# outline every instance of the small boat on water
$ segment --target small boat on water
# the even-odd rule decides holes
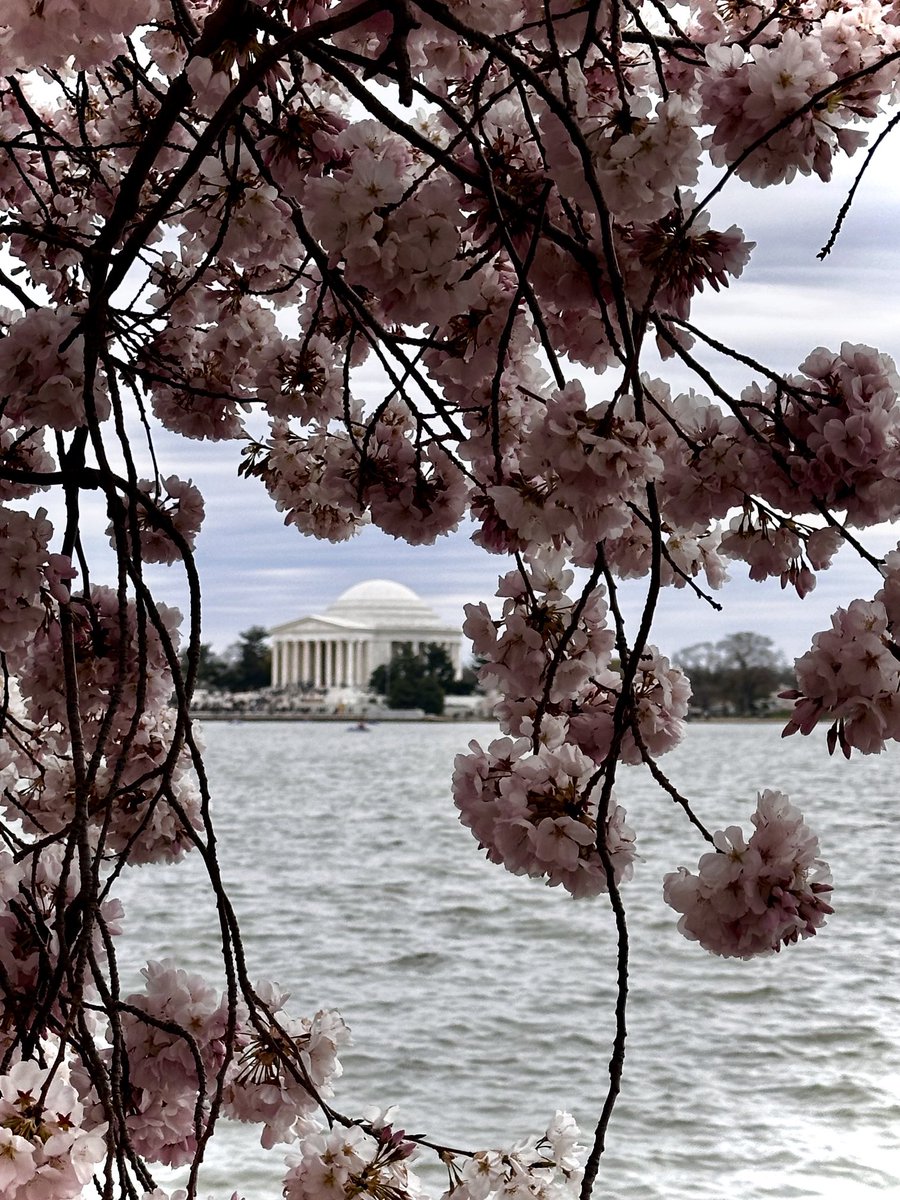
[[[354,725],[348,727],[347,732],[367,732],[371,731],[371,727],[364,720],[360,720]]]

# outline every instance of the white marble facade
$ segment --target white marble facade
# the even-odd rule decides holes
[[[272,649],[272,686],[326,689],[365,689],[375,667],[387,664],[395,651],[404,643],[417,652],[432,642],[445,648],[459,676],[461,669],[462,630],[444,624],[436,613],[407,586],[386,580],[371,580],[352,586],[320,615],[310,615],[270,629]]]

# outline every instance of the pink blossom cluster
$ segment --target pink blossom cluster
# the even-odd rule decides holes
[[[30,427],[43,426],[62,431],[71,430],[86,423],[83,382],[84,372],[82,342],[75,334],[78,316],[69,305],[35,308],[11,321],[4,337],[0,338],[0,368],[7,396],[4,417],[12,425]],[[93,399],[97,418],[104,421],[110,414],[109,402],[102,388],[97,388]]]
[[[344,410],[343,383],[341,365],[332,342],[320,334],[311,334],[302,340],[289,338],[278,339],[270,337],[266,342],[268,353],[255,378],[256,394],[263,402],[274,422],[295,419],[302,424],[329,421],[340,417]]]
[[[142,1195],[142,1200],[187,1200],[187,1190],[180,1188],[176,1189],[170,1193],[160,1188],[155,1188],[151,1191],[145,1191]]]
[[[816,504],[846,513],[848,523],[861,528],[892,518],[900,503],[900,382],[893,359],[866,346],[844,343],[838,353],[818,347],[801,365],[801,374],[790,377],[791,394],[785,404],[776,383],[763,390],[753,385],[742,394],[756,432],[758,446],[789,439],[782,451],[781,469],[762,482],[759,493],[772,504],[794,514],[815,511]]]
[[[193,1157],[216,1075],[224,1060],[228,1009],[226,1000],[197,974],[186,972],[169,960],[149,963],[142,971],[146,981],[143,991],[128,996],[120,1019],[128,1060],[128,1076],[132,1102],[128,1129],[135,1149],[147,1159],[174,1166],[189,1162]]]
[[[53,528],[44,509],[40,509],[34,514],[0,505],[0,650],[7,653],[20,649],[37,633],[48,617],[49,602],[48,573],[52,559],[61,560],[61,556],[51,556],[48,549]]]
[[[291,431],[285,422],[277,421],[272,424],[270,437],[264,447],[251,447],[242,469],[244,473],[261,478],[278,510],[285,513],[285,524],[292,524],[302,533],[337,542],[351,537],[363,522],[364,510],[355,496],[351,481],[355,468],[354,445],[348,436],[316,429],[305,437]]]
[[[181,1188],[176,1188],[173,1192],[168,1192],[161,1188],[156,1187],[151,1191],[145,1191],[142,1195],[141,1200],[188,1200],[188,1193],[187,1189]],[[230,1200],[243,1200],[243,1198],[236,1190],[231,1195]]]
[[[284,1200],[353,1200],[370,1196],[406,1200],[426,1200],[426,1194],[418,1178],[406,1165],[417,1147],[405,1139],[403,1130],[394,1131],[390,1124],[335,1126],[327,1130],[312,1118],[305,1118],[298,1125],[299,1136],[297,1149],[288,1154],[288,1171],[284,1180]]]
[[[406,194],[416,183],[415,160],[404,140],[391,134],[377,121],[367,120],[350,125],[333,139],[332,152],[341,157],[341,166],[328,175],[321,174],[308,178],[302,193],[305,220],[333,261],[341,260],[347,281],[373,291],[386,318],[416,324],[427,311],[429,322],[442,325],[471,306],[478,292],[460,257],[460,228],[454,214],[464,207],[463,189],[448,176],[421,183],[408,199]]]
[[[792,180],[796,173],[816,174],[825,181],[831,177],[833,158],[840,152],[851,154],[866,140],[863,133],[850,127],[861,116],[873,116],[880,96],[896,89],[896,63],[846,86],[839,80],[874,65],[897,46],[900,35],[894,14],[883,6],[868,3],[847,5],[830,11],[821,5],[822,37],[812,38],[786,25],[779,38],[745,47],[710,43],[705,54],[710,69],[700,88],[703,122],[715,129],[706,142],[714,165],[735,165],[739,176],[760,187]]]
[[[149,1160],[175,1167],[190,1161],[208,1118],[212,1096],[221,1087],[223,1112],[228,1118],[261,1125],[261,1144],[269,1150],[278,1142],[295,1143],[322,1098],[333,1095],[332,1082],[342,1074],[337,1052],[349,1041],[349,1031],[337,1012],[321,1011],[311,1018],[294,1018],[283,1010],[288,996],[275,985],[264,981],[255,988],[254,1016],[242,1002],[236,1009],[236,1031],[230,1054],[226,1049],[230,1002],[199,975],[181,969],[171,960],[150,963],[143,969],[144,989],[126,997],[115,1030],[110,1026],[108,1040],[121,1042],[126,1055],[129,1096],[129,1134],[137,1151]],[[84,1120],[89,1127],[102,1111],[95,1100]],[[82,1069],[78,1080],[90,1092],[86,1073]],[[104,1056],[111,1061],[116,1051],[108,1048]]]
[[[47,1068],[30,1061],[18,1061],[0,1076],[0,1190],[7,1200],[79,1200],[90,1183],[96,1167],[106,1156],[105,1126],[97,1126],[90,1130],[82,1129],[83,1108],[76,1091],[68,1081],[68,1073],[64,1063]]]
[[[577,602],[566,594],[575,577],[561,554],[545,553],[526,556],[526,566],[501,578],[498,593],[505,600],[501,619],[492,618],[486,605],[468,605],[464,629],[484,662],[480,678],[499,693],[494,711],[508,737],[492,743],[487,751],[473,741],[470,754],[457,756],[453,795],[462,819],[491,858],[518,874],[545,876],[550,884],[561,884],[575,895],[595,894],[606,888],[606,874],[598,849],[597,787],[612,752],[628,764],[662,754],[681,742],[691,689],[685,675],[652,647],[639,658],[625,698],[623,668],[612,663],[615,636],[607,626],[607,607],[600,588],[589,589]],[[602,835],[618,879],[631,877],[634,835],[624,822],[624,810],[611,802]]]
[[[246,386],[256,379],[254,367],[265,359],[256,346],[264,343],[272,323],[270,314],[263,315],[252,310],[246,314],[225,314],[213,325],[207,325],[206,304],[198,311],[200,297],[192,297],[175,310],[172,321],[157,336],[152,347],[152,358],[178,366],[162,372],[157,367],[147,379],[154,415],[168,428],[191,439],[224,440],[239,438],[245,433],[241,412],[247,409]]]
[[[739,415],[726,412],[707,397],[692,391],[673,398],[667,385],[652,379],[648,384],[653,404],[648,414],[664,468],[658,489],[661,509],[676,530],[706,530],[743,504],[745,495],[754,493],[758,482],[751,476],[758,466],[751,441],[746,436]]]
[[[509,1149],[480,1151],[461,1163],[454,1162],[454,1185],[442,1200],[454,1196],[461,1200],[486,1200],[490,1197],[506,1197],[522,1200],[533,1197],[543,1200],[562,1200],[573,1195],[579,1187],[583,1173],[582,1165],[583,1149],[579,1144],[579,1129],[571,1114],[557,1110],[542,1137],[529,1139]]]
[[[601,588],[596,587],[576,601],[567,594],[575,575],[561,554],[543,553],[526,556],[527,569],[502,576],[497,594],[505,599],[501,619],[493,619],[485,604],[467,606],[464,630],[471,639],[476,653],[487,659],[481,673],[482,680],[501,693],[496,709],[505,730],[515,736],[534,736],[549,744],[568,739],[575,742],[600,765],[612,743],[613,713],[622,689],[622,668],[611,664],[615,638],[607,623],[607,607]],[[629,712],[642,740],[653,743],[653,753],[664,753],[680,741],[690,693],[685,676],[652,647],[638,660]],[[640,760],[634,736],[625,732],[624,753],[627,762]],[[534,721],[540,711],[543,723],[536,727]]]
[[[396,1200],[426,1200],[423,1186],[407,1164],[417,1152],[417,1146],[387,1122],[393,1113],[389,1110],[362,1123],[325,1130],[317,1121],[303,1119],[298,1148],[289,1154],[284,1193],[287,1200],[310,1200],[324,1196],[332,1200],[349,1200],[362,1196],[392,1197]],[[556,1112],[542,1136],[532,1137],[506,1149],[479,1151],[465,1157],[447,1152],[444,1157],[452,1182],[442,1200],[458,1195],[461,1200],[485,1200],[503,1196],[513,1200],[564,1200],[574,1195],[582,1176],[582,1155],[577,1124],[567,1112]]]
[[[29,432],[0,417],[0,462],[3,468],[3,476],[0,480],[0,500],[5,501],[23,499],[33,495],[40,487],[40,482],[27,482],[21,475],[41,475],[52,471],[55,466],[54,459],[44,446],[44,431]]]
[[[36,5],[29,0],[8,0],[0,17],[0,69],[4,74],[34,67],[63,67],[72,57],[81,69],[107,62],[125,47],[124,37],[132,33],[139,23],[157,16],[157,0],[57,0],[52,6]]]
[[[701,152],[696,105],[692,98],[673,95],[656,100],[645,93],[631,98],[621,112],[608,93],[598,105],[597,73],[585,78],[574,59],[568,74],[569,93],[575,104],[597,178],[610,209],[623,223],[632,222],[640,226],[662,219],[670,212],[676,188],[690,188],[697,183]],[[548,137],[555,177],[587,209],[592,205],[579,155],[555,114],[546,113],[541,124]]]
[[[47,1003],[47,983],[70,947],[61,943],[61,933],[71,937],[75,929],[61,930],[58,919],[59,905],[73,904],[78,892],[78,883],[60,845],[52,843],[40,853],[34,853],[18,861],[7,851],[0,852],[0,998],[4,1019],[0,1034],[0,1049],[4,1055],[41,1034],[41,1010]],[[109,898],[99,906],[99,915],[111,936],[121,932],[123,910],[119,899]],[[92,950],[101,960],[105,959],[105,947],[99,928],[92,932]],[[62,1019],[62,1006],[52,1001],[49,1016],[55,1021]],[[10,773],[6,767],[0,774],[6,783]]]
[[[88,729],[100,730],[114,695],[119,698],[114,725],[124,734],[134,716],[139,682],[148,708],[166,708],[171,694],[171,670],[166,648],[178,652],[180,611],[162,604],[156,606],[162,633],[130,602],[122,622],[116,590],[96,584],[87,596],[74,596],[67,601],[68,615],[74,626],[75,650],[79,680],[79,707],[82,720]],[[58,613],[51,613],[45,624],[15,658],[24,710],[30,720],[65,727],[68,723],[62,635]]]
[[[612,804],[609,816],[602,823],[598,811],[598,790],[595,765],[576,747],[566,743],[552,749],[542,744],[533,754],[530,740],[504,738],[493,741],[486,751],[476,741],[470,742],[470,753],[456,756],[452,790],[462,823],[469,827],[488,857],[515,874],[544,878],[550,886],[562,885],[575,897],[592,896],[607,890],[607,875],[596,844],[602,835],[616,881],[631,879],[635,855],[633,831],[626,825],[624,808]]]
[[[183,745],[173,754],[179,715],[171,705],[172,675],[164,641],[145,613],[140,619],[134,605],[121,615],[115,591],[95,585],[89,598],[65,594],[64,604],[73,626],[81,731],[86,745],[97,755],[86,800],[88,837],[99,854],[125,853],[132,864],[175,861],[193,847],[201,821],[201,798],[191,759]],[[76,776],[72,755],[59,602],[46,597],[31,619],[36,628],[29,641],[7,655],[18,666],[16,696],[7,703],[9,718],[0,737],[0,768],[5,780],[0,807],[32,837],[66,833],[76,816]],[[178,648],[177,611],[160,604],[157,613],[173,653]],[[142,679],[142,665],[150,674]],[[19,614],[29,611],[20,603]]]
[[[726,957],[749,958],[779,950],[783,946],[814,935],[833,910],[826,900],[832,889],[828,867],[818,856],[818,839],[804,822],[802,815],[781,792],[767,790],[759,795],[757,810],[751,818],[755,828],[748,843],[737,825],[714,834],[715,850],[701,857],[696,875],[682,867],[664,877],[664,899],[680,914],[679,931],[712,953]]]
[[[136,528],[142,559],[146,562],[171,563],[181,558],[182,554],[177,539],[181,539],[192,549],[204,515],[204,502],[199,489],[189,480],[185,481],[174,475],[158,481],[138,480],[137,488],[141,495],[133,505],[126,499],[123,510],[106,530],[111,543],[115,547],[117,536],[129,536],[132,532],[132,522]]]
[[[797,687],[785,694],[796,702],[783,734],[810,733],[821,719],[830,720],[829,744],[832,752],[838,743],[847,757],[853,747],[866,754],[882,752],[888,740],[900,740],[900,660],[897,656],[897,627],[890,621],[882,598],[871,601],[853,600],[846,609],[840,608],[833,614],[831,629],[815,634],[810,649],[795,662]]]
[[[171,752],[177,718],[175,709],[164,708],[143,714],[122,738],[110,742],[93,778],[87,804],[88,837],[99,853],[112,854],[127,852],[131,865],[176,861],[195,846],[196,832],[202,825],[200,795],[191,762],[183,749],[172,761]],[[0,770],[5,781],[0,803],[7,816],[31,835],[61,834],[70,828],[76,812],[76,778],[65,732],[30,722],[15,709],[18,733],[0,738]]]
[[[638,661],[631,689],[630,720],[623,732],[618,749],[620,760],[631,765],[641,762],[645,753],[655,758],[673,749],[683,740],[691,692],[689,680],[682,670],[651,646]],[[615,711],[623,686],[621,670],[607,670],[598,673],[570,708],[568,718],[568,735],[598,766],[606,761],[614,742]]]
[[[286,512],[285,522],[297,526],[302,532],[339,542],[354,533],[366,515],[385,532],[414,544],[427,544],[456,529],[464,514],[469,492],[465,477],[450,455],[438,444],[416,445],[414,420],[398,404],[385,406],[377,424],[366,433],[361,423],[348,433],[315,428],[306,437],[294,434],[284,422],[275,421],[266,446],[252,451],[242,471],[262,478],[279,509]]]
[[[693,220],[689,229],[684,229],[676,209],[669,209],[660,219],[645,225],[636,225],[630,232],[628,243],[631,252],[627,261],[627,283],[636,305],[651,303],[660,310],[685,320],[689,317],[692,297],[708,284],[716,292],[729,285],[729,277],[740,277],[756,244],[746,240],[740,228],[734,224],[722,232],[712,228],[710,214],[695,207],[696,197],[693,191],[685,191],[682,198],[683,207],[692,209]],[[672,349],[661,342],[657,345],[663,358],[671,357]]]
[[[842,541],[840,530],[798,520],[801,513],[814,513],[824,494],[833,508],[846,508],[848,524],[868,525],[893,510],[891,474],[877,476],[876,462],[888,462],[894,437],[884,437],[873,452],[856,436],[863,422],[895,421],[893,367],[888,359],[864,348],[844,346],[841,356],[827,355],[828,363],[844,362],[843,386],[857,414],[846,418],[854,432],[851,439],[834,398],[821,399],[821,422],[828,425],[828,446],[811,432],[810,376],[794,378],[796,399],[779,400],[774,384],[765,394],[754,386],[745,391],[738,415],[725,414],[706,398],[692,393],[672,398],[660,380],[644,380],[650,405],[640,421],[631,402],[585,408],[582,384],[571,384],[520,414],[518,439],[505,457],[514,466],[506,478],[472,499],[472,510],[482,523],[475,539],[493,551],[523,550],[537,542],[569,547],[573,564],[593,567],[601,540],[607,562],[620,578],[647,576],[653,557],[649,522],[640,515],[646,488],[655,487],[662,519],[672,531],[664,536],[660,578],[665,585],[683,587],[701,574],[714,590],[724,581],[727,558],[747,562],[752,580],[776,576],[803,596],[815,587],[816,573],[827,568]],[[792,449],[780,453],[773,467],[766,467],[766,439],[778,441],[779,426],[794,439]],[[838,428],[860,466],[833,457]],[[717,523],[739,509],[724,534]],[[856,474],[853,489],[835,481]],[[812,371],[816,354],[803,367]]]
[[[719,550],[723,556],[742,560],[750,566],[749,577],[757,582],[772,577],[780,578],[782,589],[791,584],[801,598],[814,589],[816,582],[815,571],[828,568],[843,539],[839,531],[831,527],[817,528],[805,527],[790,519],[772,518],[765,508],[749,509],[731,519],[728,530],[720,539]]]
[[[230,1119],[262,1124],[261,1143],[268,1150],[277,1143],[294,1141],[297,1119],[310,1116],[317,1107],[317,1097],[333,1096],[333,1083],[343,1072],[337,1052],[349,1042],[349,1031],[339,1014],[333,1011],[321,1010],[312,1018],[294,1018],[283,1012],[288,995],[269,983],[256,986],[256,993],[265,1003],[270,1016],[263,1025],[246,1017],[241,1023],[235,1040],[236,1055],[230,1066],[224,1094],[224,1112]]]
[[[601,588],[593,589],[579,608],[567,593],[574,581],[574,573],[561,553],[543,552],[531,555],[524,573],[514,569],[499,580],[498,595],[504,600],[502,617],[495,621],[484,603],[466,606],[465,634],[472,639],[474,651],[488,660],[482,676],[484,682],[498,689],[506,698],[536,697],[549,687],[548,700],[558,702],[580,690],[595,672],[610,664],[615,637],[606,625],[607,608]]]
[[[644,423],[636,419],[631,404],[588,406],[582,384],[574,382],[549,396],[540,416],[520,434],[517,474],[507,482],[486,489],[498,515],[515,537],[524,544],[548,544],[563,537],[576,548],[619,536],[631,524],[630,506],[641,499],[648,484],[659,478],[663,465],[653,446]]]

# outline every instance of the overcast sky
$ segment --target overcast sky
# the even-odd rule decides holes
[[[836,247],[824,264],[815,259],[844,197],[852,173],[842,169],[842,181],[828,186],[807,180],[763,192],[735,183],[718,202],[716,226],[739,224],[758,245],[743,276],[726,292],[700,298],[693,315],[708,331],[776,368],[792,370],[818,345],[837,348],[842,341],[864,342],[900,358],[900,253],[896,232],[900,225],[900,197],[890,181],[890,159],[897,147],[888,145],[862,187]],[[411,548],[371,528],[340,546],[317,542],[285,527],[259,481],[238,479],[239,445],[187,441],[167,436],[159,444],[162,471],[193,478],[205,494],[208,512],[196,551],[204,586],[203,638],[221,651],[250,625],[272,626],[308,613],[320,612],[350,585],[369,578],[389,578],[412,587],[448,621],[461,624],[463,603],[492,598],[498,574],[508,569],[506,560],[484,554],[461,532],[430,547]],[[871,597],[879,585],[872,570],[845,550],[811,596],[801,603],[775,583],[752,584],[738,563],[732,569],[733,580],[718,597],[726,608],[718,615],[684,590],[669,590],[661,603],[655,639],[664,653],[748,628],[770,637],[791,658],[804,652],[814,631],[828,626],[832,610],[856,596]],[[178,568],[151,568],[161,598],[180,604],[184,596]],[[871,531],[868,542],[881,553],[898,540],[888,529]],[[691,385],[688,377],[669,368],[667,374],[675,390]],[[738,388],[749,380],[726,368],[722,378]],[[630,612],[636,613],[642,589],[628,588]],[[599,376],[593,384],[597,400],[607,394],[608,382]],[[102,523],[98,515],[90,541],[97,546]],[[360,381],[367,389],[376,383],[369,377]]]

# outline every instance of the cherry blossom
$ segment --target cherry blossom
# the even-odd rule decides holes
[[[315,1112],[319,1097],[333,1095],[332,1083],[343,1073],[337,1052],[349,1041],[349,1032],[340,1015],[334,1012],[320,1011],[312,1018],[290,1018],[282,1010],[289,997],[272,984],[257,985],[256,993],[266,1001],[269,1014],[263,1027],[247,1019],[242,1023],[236,1038],[237,1054],[231,1065],[225,1092],[225,1113],[233,1119],[262,1124],[261,1144],[268,1149],[278,1142],[293,1141],[295,1134],[294,1127],[299,1119]]]
[[[529,1139],[511,1147],[500,1150],[478,1151],[461,1165],[453,1163],[451,1194],[460,1196],[461,1200],[483,1200],[496,1196],[541,1196],[547,1200],[572,1194],[582,1180],[582,1149],[579,1145],[579,1128],[569,1113],[557,1111],[542,1137]]]
[[[138,504],[133,506],[127,503],[107,531],[113,544],[119,529],[129,531],[131,519],[136,523],[141,547],[141,557],[148,562],[171,562],[181,557],[179,544],[172,534],[185,540],[192,548],[204,515],[204,505],[201,493],[191,482],[171,476],[157,485],[148,480],[139,480],[138,489],[143,494]],[[128,514],[133,507],[133,518]]]
[[[799,812],[781,792],[767,790],[759,795],[757,809],[751,818],[755,828],[748,843],[737,826],[715,834],[715,850],[701,857],[697,876],[682,868],[664,878],[665,901],[682,914],[678,929],[690,939],[699,941],[706,949],[721,956],[746,958],[780,950],[782,946],[815,934],[833,910],[824,898],[832,891],[829,867],[817,857],[818,841]]]
[[[532,755],[529,739],[497,739],[485,750],[474,740],[470,745],[470,754],[456,757],[454,776],[454,798],[463,822],[470,828],[489,858],[514,873],[546,878],[550,885],[562,885],[575,896],[590,896],[606,890],[607,876],[597,848],[599,817],[594,764],[574,746],[562,744],[555,750],[543,745]],[[612,862],[616,882],[632,877],[634,856],[634,832],[625,824],[625,810],[616,804],[602,825],[604,846]]]
[[[223,998],[199,976],[166,961],[149,963],[142,972],[146,981],[144,991],[127,996],[122,1028],[128,1060],[134,1110],[129,1119],[129,1132],[139,1152],[151,1160],[174,1166],[190,1161],[196,1149],[198,1102],[202,1111],[205,1091],[207,1104],[209,1084],[224,1061],[224,1041],[227,1025],[227,1006]]]
[[[39,1196],[52,1200],[75,1200],[89,1183],[97,1165],[105,1156],[104,1127],[97,1127],[90,1131],[81,1129],[82,1108],[63,1066],[48,1070],[34,1062],[19,1061],[0,1077],[0,1179],[6,1196],[13,1200],[36,1200]]]
[[[404,1130],[394,1131],[390,1125],[366,1128],[356,1125],[325,1130],[317,1122],[307,1119],[302,1125],[298,1150],[288,1157],[289,1170],[284,1181],[285,1200],[312,1200],[323,1195],[338,1200],[370,1195],[414,1200],[425,1195],[417,1178],[406,1163],[415,1150],[414,1144],[403,1140]]]
[[[896,644],[884,604],[877,599],[870,602],[855,599],[846,610],[839,608],[832,618],[832,629],[814,635],[812,648],[796,662],[797,688],[787,695],[795,700],[794,710],[784,732],[786,736],[795,732],[810,733],[821,718],[831,718],[831,749],[838,743],[848,757],[852,746],[864,753],[880,753],[888,740],[900,740],[900,662],[894,652]]]
[[[77,328],[77,314],[63,304],[56,308],[36,308],[11,322],[0,344],[0,369],[11,391],[3,415],[15,426],[43,426],[66,431],[85,424],[87,417],[80,385],[83,375],[81,340],[77,337],[72,340]],[[100,389],[93,400],[98,419],[106,419],[110,410],[107,398]]]

